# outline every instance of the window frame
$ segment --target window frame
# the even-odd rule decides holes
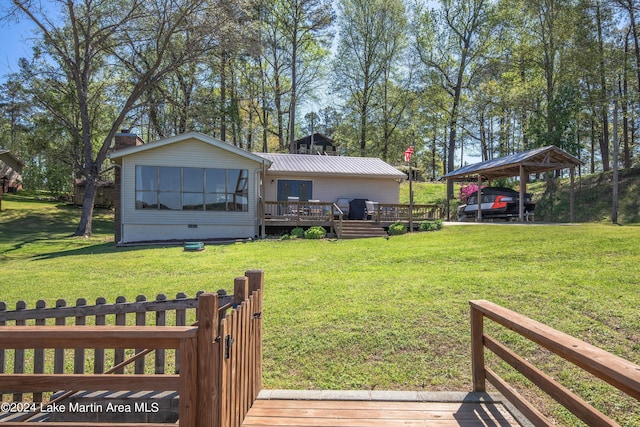
[[[181,211],[196,212],[228,212],[245,213],[249,212],[249,169],[235,168],[204,168],[171,166],[135,165],[134,202],[135,210]],[[172,169],[179,169],[180,181],[177,190],[171,181],[166,181],[162,186],[162,170],[176,172]],[[201,174],[202,184],[198,185],[197,180],[185,183],[185,170],[189,176],[193,174],[192,170],[201,170],[194,175]],[[180,202],[176,205],[175,200],[170,204],[161,205],[162,199],[167,200],[177,194]],[[215,173],[218,180],[208,180],[208,171]],[[185,206],[185,198],[194,198],[197,202]],[[207,201],[214,197],[218,201],[214,204]],[[235,184],[231,183],[230,176],[235,179]],[[200,191],[186,191],[185,187],[189,190],[195,189]],[[216,204],[218,208],[207,208]],[[209,190],[207,185],[216,187]],[[153,174],[152,169],[155,169],[155,178]],[[224,183],[219,179],[224,177]],[[154,200],[156,203],[147,203]],[[199,195],[200,201],[197,201]]]

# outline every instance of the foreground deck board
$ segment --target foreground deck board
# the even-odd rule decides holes
[[[506,409],[498,403],[401,402],[310,400],[256,400],[243,422],[243,427],[271,426],[304,427],[330,427],[427,426],[487,426],[504,427],[520,425]]]

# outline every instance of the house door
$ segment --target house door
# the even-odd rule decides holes
[[[278,180],[277,197],[277,201],[287,201],[289,197],[299,197],[299,201],[307,201],[312,198],[312,181],[296,180]]]

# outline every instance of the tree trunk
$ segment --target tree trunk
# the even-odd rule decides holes
[[[360,113],[360,135],[359,142],[360,156],[365,158],[366,153],[367,123],[367,105],[366,103],[361,106]]]
[[[92,234],[92,218],[94,209],[96,194],[96,178],[90,176],[86,178],[84,198],[82,204],[82,212],[79,224],[73,236],[79,236],[90,237]]]
[[[600,3],[599,0],[596,4],[596,18],[598,41],[599,69],[601,89],[602,115],[602,122],[603,132],[600,146],[603,170],[604,171],[610,170],[609,147],[609,133],[608,110],[608,100],[605,70],[604,47],[602,32],[601,14],[600,7]]]
[[[458,77],[456,86],[454,89],[454,93],[453,102],[450,115],[449,128],[448,149],[447,173],[454,170],[456,141],[457,135],[457,129],[458,111],[461,95],[463,74],[464,70],[466,57],[463,55],[462,61],[458,73]],[[453,180],[448,180],[447,191],[447,197],[450,199],[454,197],[453,190]]]
[[[296,14],[296,19],[294,20],[292,42],[291,83],[291,96],[289,110],[289,153],[296,153],[295,139],[295,135],[297,92],[297,59],[298,37],[298,25],[299,23]]]
[[[226,56],[225,52],[222,52],[220,61],[220,128],[220,138],[222,141],[226,141],[226,129],[227,125],[226,123],[227,109],[226,105],[227,101],[226,96]]]
[[[624,164],[624,168],[627,169],[632,167],[632,156],[629,138],[629,122],[628,117],[629,113],[628,109],[629,103],[628,76],[628,66],[629,44],[629,31],[625,37],[624,52],[624,61],[621,92],[621,98],[622,102],[621,109],[622,116],[623,136]]]

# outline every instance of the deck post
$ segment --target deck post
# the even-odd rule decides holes
[[[197,361],[198,368],[197,373],[198,378],[197,407],[197,427],[220,427],[220,399],[217,379],[220,375],[220,368],[216,348],[216,340],[219,327],[218,322],[218,299],[216,294],[206,293],[199,296],[198,309]]]
[[[483,326],[483,313],[471,305],[470,319],[471,319],[472,370],[473,390],[475,392],[486,392],[484,357]]]

